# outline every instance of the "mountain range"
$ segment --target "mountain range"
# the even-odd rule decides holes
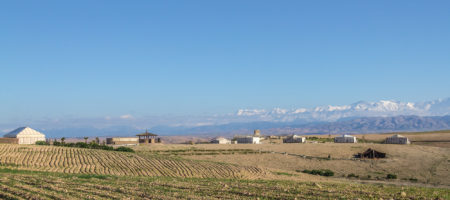
[[[49,137],[118,136],[130,136],[144,131],[148,128],[152,132],[162,135],[195,135],[214,136],[219,135],[230,136],[234,134],[251,134],[253,129],[261,129],[264,134],[290,134],[294,133],[301,134],[366,133],[401,131],[418,131],[450,129],[450,98],[414,103],[386,100],[375,102],[368,102],[362,101],[347,105],[340,105],[336,106],[330,105],[311,108],[304,108],[288,109],[276,108],[268,110],[264,109],[241,109],[234,113],[218,115],[196,116],[138,116],[126,115],[126,116],[84,119],[42,120],[35,122],[8,124],[0,124],[0,130],[5,133],[19,126],[30,126],[45,133]]]
[[[271,110],[259,109],[241,109],[237,111],[235,115],[238,117],[253,119],[255,121],[271,121],[284,122],[289,121],[302,120],[311,122],[316,121],[336,121],[344,118],[365,117],[381,117],[405,115],[430,116],[437,116],[450,115],[450,98],[421,102],[416,103],[410,102],[403,102],[388,100],[383,100],[376,102],[371,102],[361,101],[348,105],[332,106],[334,105],[320,106],[309,109],[305,108],[289,109],[275,108]]]

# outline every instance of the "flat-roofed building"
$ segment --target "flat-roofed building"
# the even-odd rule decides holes
[[[397,135],[394,135],[385,139],[385,143],[388,144],[410,144],[410,142],[408,138],[404,136],[396,134]]]
[[[298,135],[292,135],[290,136],[286,137],[288,138],[283,139],[283,143],[304,143],[306,142],[306,138]]]
[[[239,136],[234,138],[237,143],[240,144],[260,144],[260,137],[250,136]]]
[[[211,139],[211,143],[216,144],[231,144],[231,140],[229,140],[223,137],[216,137],[218,138],[214,138],[212,141]]]
[[[334,138],[334,142],[337,143],[357,143],[357,140],[355,136],[349,135],[343,134],[345,135],[338,136]]]

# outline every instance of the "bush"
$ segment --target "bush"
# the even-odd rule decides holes
[[[323,170],[322,175],[323,176],[334,176],[334,172],[330,170],[326,169],[327,170]]]
[[[323,169],[319,170],[304,170],[300,172],[311,174],[313,175],[328,176],[334,176],[334,172],[328,169]]]
[[[387,177],[385,178],[390,179],[397,179],[397,175],[393,174],[387,174]]]
[[[134,150],[128,147],[124,147],[123,146],[119,147],[113,150],[115,151],[130,152],[136,152]]]
[[[34,144],[39,145],[50,145],[45,141],[36,141],[36,143]]]
[[[113,147],[105,145],[100,145],[98,144],[94,141],[90,143],[81,142],[73,143],[64,143],[56,141],[52,143],[55,146],[74,147],[80,148],[97,149],[105,150],[110,151],[115,151],[132,152],[136,152],[132,149],[127,147],[119,147],[116,149],[113,148]],[[41,145],[45,145],[43,144],[38,144]]]
[[[418,182],[418,179],[416,178],[409,178],[410,181],[414,182]]]
[[[77,142],[76,144],[75,142],[75,147],[82,148],[89,148],[89,145],[83,142]]]
[[[347,177],[350,178],[359,178],[359,176],[352,173],[350,174],[348,174]]]

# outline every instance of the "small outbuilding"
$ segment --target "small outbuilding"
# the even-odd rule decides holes
[[[158,137],[157,137],[158,135],[151,133],[146,130],[146,132],[145,133],[137,134],[139,143],[144,144],[148,144],[161,143],[161,139]]]
[[[27,127],[20,127],[4,135],[5,138],[16,138],[18,144],[34,144],[38,141],[46,141],[45,135],[31,128]]]
[[[235,143],[242,144],[260,144],[260,137],[250,136],[239,136],[234,138],[234,140],[237,142]]]
[[[298,135],[292,135],[290,136],[286,137],[288,138],[283,139],[283,143],[304,143],[306,142],[306,138]]]
[[[370,148],[366,150],[366,151],[362,153],[358,153],[356,156],[357,158],[361,158],[372,159],[384,158],[386,157],[386,153],[381,152],[374,150]]]
[[[410,142],[408,138],[404,136],[396,134],[397,135],[394,135],[390,137],[386,138],[385,143],[388,144],[410,144]]]
[[[231,144],[231,140],[229,140],[223,137],[216,137],[218,138],[214,138],[212,141],[211,139],[211,143],[216,144]]]
[[[338,136],[334,138],[334,142],[337,143],[357,143],[357,140],[355,136],[349,135],[343,134],[345,135]]]

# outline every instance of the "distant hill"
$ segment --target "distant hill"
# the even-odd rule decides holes
[[[188,135],[204,137],[225,136],[231,136],[237,134],[252,134],[254,129],[260,129],[263,134],[272,134],[276,135],[285,134],[328,134],[351,133],[363,134],[368,133],[394,132],[405,131],[426,131],[450,129],[450,115],[445,116],[405,116],[383,117],[370,117],[348,118],[333,122],[306,122],[302,121],[284,122],[257,122],[231,123],[219,125],[212,125],[192,127],[185,127],[179,126],[175,127],[167,126],[159,126],[151,128],[150,131],[162,136],[184,135]],[[132,136],[145,130],[134,128],[130,126],[113,126],[115,127],[99,128],[88,127],[76,128],[65,128],[41,130],[48,137],[82,137],[86,136],[90,137],[121,136]]]
[[[184,128],[178,127],[171,132],[170,127],[166,127],[157,129],[160,133],[164,133],[196,135],[207,135],[211,136],[218,135],[251,134],[254,129],[261,129],[264,134],[312,134],[326,134],[349,133],[357,133],[361,134],[368,133],[391,132],[396,131],[425,131],[450,129],[450,115],[445,116],[435,116],[431,117],[413,116],[378,117],[366,117],[345,119],[335,122],[297,123],[293,122],[289,123],[263,122],[241,123],[233,123],[222,125],[212,126],[203,126],[192,128]]]

